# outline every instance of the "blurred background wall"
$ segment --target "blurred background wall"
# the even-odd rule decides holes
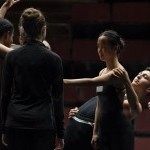
[[[97,52],[97,39],[100,33],[106,30],[110,29],[115,30],[123,37],[126,42],[126,46],[121,56],[121,61],[127,70],[132,81],[134,76],[148,66],[150,66],[150,0],[21,0],[20,2],[10,9],[6,16],[15,26],[15,31],[14,42],[18,44],[18,25],[19,17],[24,8],[31,7],[38,8],[43,12],[46,17],[47,21],[47,35],[46,40],[50,43],[52,50],[59,54],[62,57],[64,70],[64,78],[71,78],[92,77],[97,76],[99,72],[105,65],[104,63],[100,61]],[[69,121],[67,117],[69,109],[75,106],[79,106],[86,101],[91,97],[96,95],[94,88],[68,87],[64,86],[65,114],[65,127]],[[145,107],[143,113],[140,114],[136,121],[135,125],[136,129],[135,150],[149,150],[148,146],[150,142],[150,113],[147,107],[147,102],[145,102]],[[0,3],[1,4],[5,1],[3,0]]]

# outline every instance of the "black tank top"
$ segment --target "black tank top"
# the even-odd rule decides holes
[[[103,86],[103,91],[98,93],[97,93],[99,97],[100,105],[100,109],[102,113],[113,113],[118,112],[116,113],[123,111],[123,106],[121,102],[118,97],[118,93],[119,95],[122,90],[123,89],[117,89],[112,85],[108,85],[110,86]]]
[[[131,121],[129,121],[123,112],[123,105],[121,101],[120,101],[118,97],[119,92],[118,88],[116,91],[116,88],[112,85],[108,85],[110,86],[106,86],[103,88],[103,92],[98,93],[101,115],[100,116],[100,120],[101,132],[114,132],[119,131],[124,132],[128,130],[131,130],[133,126],[132,127]],[[120,92],[122,91],[120,88]]]

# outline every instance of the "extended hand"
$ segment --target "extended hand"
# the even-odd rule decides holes
[[[130,81],[127,71],[124,69],[119,68],[115,68],[114,70],[113,68],[114,76],[117,76],[115,77],[119,78],[125,83],[127,82],[125,81]]]
[[[20,1],[21,0],[6,0],[5,4],[8,8],[12,7],[12,6]]]
[[[73,108],[75,109],[70,109],[69,113],[69,117],[67,118],[71,118],[76,115],[76,112],[77,114],[79,110],[78,107]]]

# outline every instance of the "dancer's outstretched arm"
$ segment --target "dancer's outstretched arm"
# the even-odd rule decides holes
[[[20,1],[21,0],[6,0],[3,4],[0,9],[0,18],[4,18],[4,17],[8,10],[10,8],[14,5]]]

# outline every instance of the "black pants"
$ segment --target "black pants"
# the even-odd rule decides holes
[[[55,133],[54,131],[46,130],[37,130],[25,129],[21,129],[7,128],[6,130],[6,134],[8,146],[8,150],[54,150],[55,142]]]
[[[87,124],[76,122],[78,121],[72,120],[71,120],[69,125],[68,126],[65,131],[64,142],[65,142],[64,149],[65,150],[93,150],[91,143],[92,136],[93,132],[93,127]]]

